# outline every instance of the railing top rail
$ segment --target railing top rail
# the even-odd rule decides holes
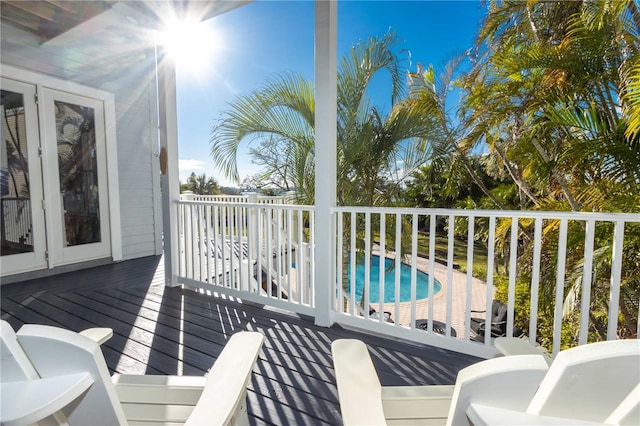
[[[181,200],[176,200],[174,203],[184,205],[210,205],[234,207],[249,208],[262,208],[286,210],[300,210],[315,211],[315,205],[282,204],[256,203],[248,203],[244,202],[238,203],[223,202],[217,201],[203,201]]]
[[[225,202],[229,201],[246,203],[252,201],[251,196],[246,194],[236,195],[228,195],[224,194],[214,195],[204,195],[184,193],[180,194],[180,201],[210,201]],[[259,203],[263,204],[266,203],[270,204],[281,203],[288,203],[295,200],[295,196],[289,194],[274,196],[256,195],[254,199],[257,199]]]
[[[640,213],[577,212],[559,211],[510,210],[482,210],[460,209],[422,208],[375,207],[357,206],[332,207],[332,212],[338,212],[349,213],[353,212],[360,213],[412,214],[425,215],[450,216],[448,215],[470,217],[525,218],[558,219],[583,220],[640,222]]]

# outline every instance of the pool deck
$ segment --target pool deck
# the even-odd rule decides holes
[[[442,287],[433,298],[433,314],[429,316],[429,298],[416,300],[416,319],[425,319],[431,317],[437,321],[447,323],[447,312],[450,312],[450,324],[456,332],[457,338],[467,338],[469,333],[465,325],[465,317],[467,298],[470,293],[471,310],[480,311],[485,311],[487,287],[486,283],[472,276],[469,293],[467,289],[467,274],[451,268],[451,283],[448,285],[448,266],[434,261],[433,277],[441,283]],[[384,303],[384,310],[392,313],[393,320],[402,325],[409,326],[411,322],[411,302],[400,302],[396,313],[395,303]],[[430,275],[429,259],[417,255],[416,260],[416,267],[420,271]],[[283,277],[286,286],[293,294],[297,294],[297,278],[295,273],[288,277]],[[372,245],[371,255],[380,256],[380,251],[378,245]],[[386,250],[386,258],[395,259],[395,252]],[[410,264],[412,260],[404,258],[402,262]],[[484,313],[476,313],[471,316],[482,317]],[[372,302],[371,306],[377,310],[378,306]]]
[[[465,313],[468,294],[467,287],[467,274],[454,269],[451,270],[451,283],[448,285],[448,267],[435,261],[433,273],[434,278],[442,284],[442,288],[433,298],[433,315],[428,314],[429,298],[416,301],[416,319],[423,319],[431,317],[435,320],[447,323],[447,312],[451,311],[450,324],[456,331],[458,339],[468,337],[468,331],[465,326]],[[474,277],[471,281],[470,291],[471,303],[471,310],[483,311],[486,307],[487,287],[485,282]],[[397,315],[395,315],[395,303],[388,303],[384,305],[384,310],[392,313],[394,321],[409,326],[411,319],[411,302],[400,302]],[[417,256],[416,261],[417,270],[430,274],[429,262],[428,258]],[[395,252],[387,252],[386,257],[395,259]],[[379,248],[374,246],[373,255],[379,255]],[[483,314],[475,314],[480,318]]]

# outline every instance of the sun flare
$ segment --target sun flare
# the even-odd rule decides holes
[[[190,73],[197,74],[205,74],[212,65],[221,42],[220,35],[206,22],[197,22],[177,21],[169,25],[167,29],[159,34],[159,44],[163,46],[174,60],[177,67]]]

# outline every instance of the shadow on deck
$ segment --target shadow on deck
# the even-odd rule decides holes
[[[231,335],[242,330],[261,331],[266,338],[249,386],[248,407],[251,424],[341,424],[330,349],[331,341],[340,338],[357,338],[367,342],[383,385],[453,384],[458,371],[479,360],[472,357],[435,348],[353,331],[336,325],[330,328],[316,327],[310,318],[243,303],[229,298],[208,296],[183,288],[166,288],[163,283],[164,267],[161,257],[149,257],[3,286],[1,290],[1,316],[17,329],[24,323],[48,324],[79,331],[88,327],[113,327],[114,337],[102,346],[109,370],[117,373],[202,375],[209,369]]]

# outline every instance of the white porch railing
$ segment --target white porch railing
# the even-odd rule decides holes
[[[528,312],[529,321],[523,331],[534,342],[542,325],[543,312],[552,317],[552,342],[548,345],[555,355],[561,348],[561,335],[572,300],[580,302],[571,306],[579,344],[588,343],[592,330],[594,293],[602,301],[602,291],[607,293],[605,339],[617,338],[622,272],[624,268],[637,268],[637,264],[624,263],[624,259],[638,259],[639,253],[623,255],[624,233],[640,225],[640,215],[587,213],[338,207],[333,209],[334,227],[332,231],[335,257],[320,266],[332,268],[333,318],[335,322],[480,356],[492,356],[495,352],[489,334],[479,343],[471,329],[472,317],[490,321],[491,306],[499,280],[503,283],[503,300],[508,300],[507,335],[514,331],[515,312]],[[314,293],[318,290],[313,280],[314,257],[313,206],[181,201],[177,206],[180,231],[179,281],[203,291],[217,292],[310,315],[315,315]],[[486,241],[486,279],[480,280],[472,275],[477,257],[476,240]],[[360,262],[364,271],[363,298],[346,288],[358,288],[355,266]],[[389,278],[371,284],[371,271],[388,269],[388,262],[392,265]],[[405,301],[399,298],[401,275],[405,276],[409,296]],[[419,277],[423,272],[427,275],[426,296],[420,292]],[[384,288],[393,287],[394,300],[384,300]],[[390,312],[393,323],[385,321],[382,312]],[[458,263],[466,263],[465,273],[457,270]],[[634,315],[639,316],[640,301],[636,300]],[[372,291],[380,296],[372,301]]]
[[[219,203],[195,201],[180,201],[177,205],[178,224],[180,232],[179,245],[180,257],[179,261],[178,280],[190,286],[210,292],[224,293],[257,303],[270,305],[313,316],[314,289],[312,272],[314,267],[313,250],[313,206],[303,206],[269,203]]]
[[[638,253],[627,255],[628,264],[623,264],[623,243],[626,228],[640,224],[640,215],[556,212],[512,211],[491,211],[344,207],[335,209],[337,238],[336,276],[346,285],[337,287],[336,320],[392,335],[414,338],[408,331],[417,331],[416,320],[425,319],[427,330],[433,330],[434,321],[440,322],[446,338],[456,334],[456,343],[447,347],[471,353],[467,344],[473,335],[470,331],[472,317],[482,317],[488,322],[495,291],[496,268],[501,265],[508,300],[507,335],[512,335],[514,327],[514,311],[530,311],[528,327],[523,330],[532,342],[536,340],[543,301],[552,308],[553,326],[552,350],[555,355],[561,348],[561,335],[564,317],[572,300],[566,287],[573,285],[574,300],[580,302],[578,306],[571,306],[575,315],[579,316],[579,344],[587,344],[591,325],[592,305],[596,277],[600,285],[597,292],[607,291],[608,302],[606,325],[606,340],[617,339],[622,268],[637,268]],[[395,301],[384,302],[384,287],[399,282],[401,262],[406,262],[410,270],[410,299],[405,302],[398,299],[399,287],[395,286]],[[380,270],[385,269],[382,256],[372,262],[371,255],[380,253],[393,259],[395,279],[390,282],[381,281],[378,288],[372,288],[369,279],[373,265]],[[481,281],[473,277],[475,241],[483,238],[487,241],[486,280]],[[364,299],[357,300],[352,292],[346,292],[345,288],[354,288],[356,279],[354,268],[344,269],[357,263],[356,253],[361,253],[364,265]],[[428,294],[433,296],[419,301],[416,297],[418,269],[428,273]],[[594,260],[609,256],[611,260],[606,277],[594,275]],[[379,312],[389,311],[396,322],[385,323],[382,315],[376,315],[373,322],[369,316],[370,306]],[[516,298],[516,284],[526,278],[527,293],[524,297],[528,306],[522,306],[523,296]],[[580,259],[579,268],[567,270],[569,257]],[[462,273],[454,268],[459,260],[467,262],[466,272]],[[437,231],[446,231],[447,239],[441,242],[436,239]],[[492,342],[488,333],[482,345],[490,349]],[[444,255],[440,258],[436,247],[439,243],[444,246]],[[373,290],[380,296],[374,301],[368,297]],[[420,339],[435,345],[439,340],[423,338]],[[443,288],[435,295],[437,279]],[[456,249],[462,246],[466,252],[458,256]],[[427,252],[426,259],[419,256],[418,251]],[[401,247],[400,255],[396,255],[395,247]],[[635,300],[636,316],[640,301]],[[542,300],[542,292],[551,296]],[[594,246],[597,234],[600,245]],[[549,259],[556,252],[557,260]],[[541,271],[541,264],[550,269]],[[425,244],[419,251],[418,242]],[[476,309],[487,313],[472,313]],[[362,303],[361,313],[356,307]],[[603,262],[597,267],[602,272]],[[519,256],[526,251],[525,259]]]

